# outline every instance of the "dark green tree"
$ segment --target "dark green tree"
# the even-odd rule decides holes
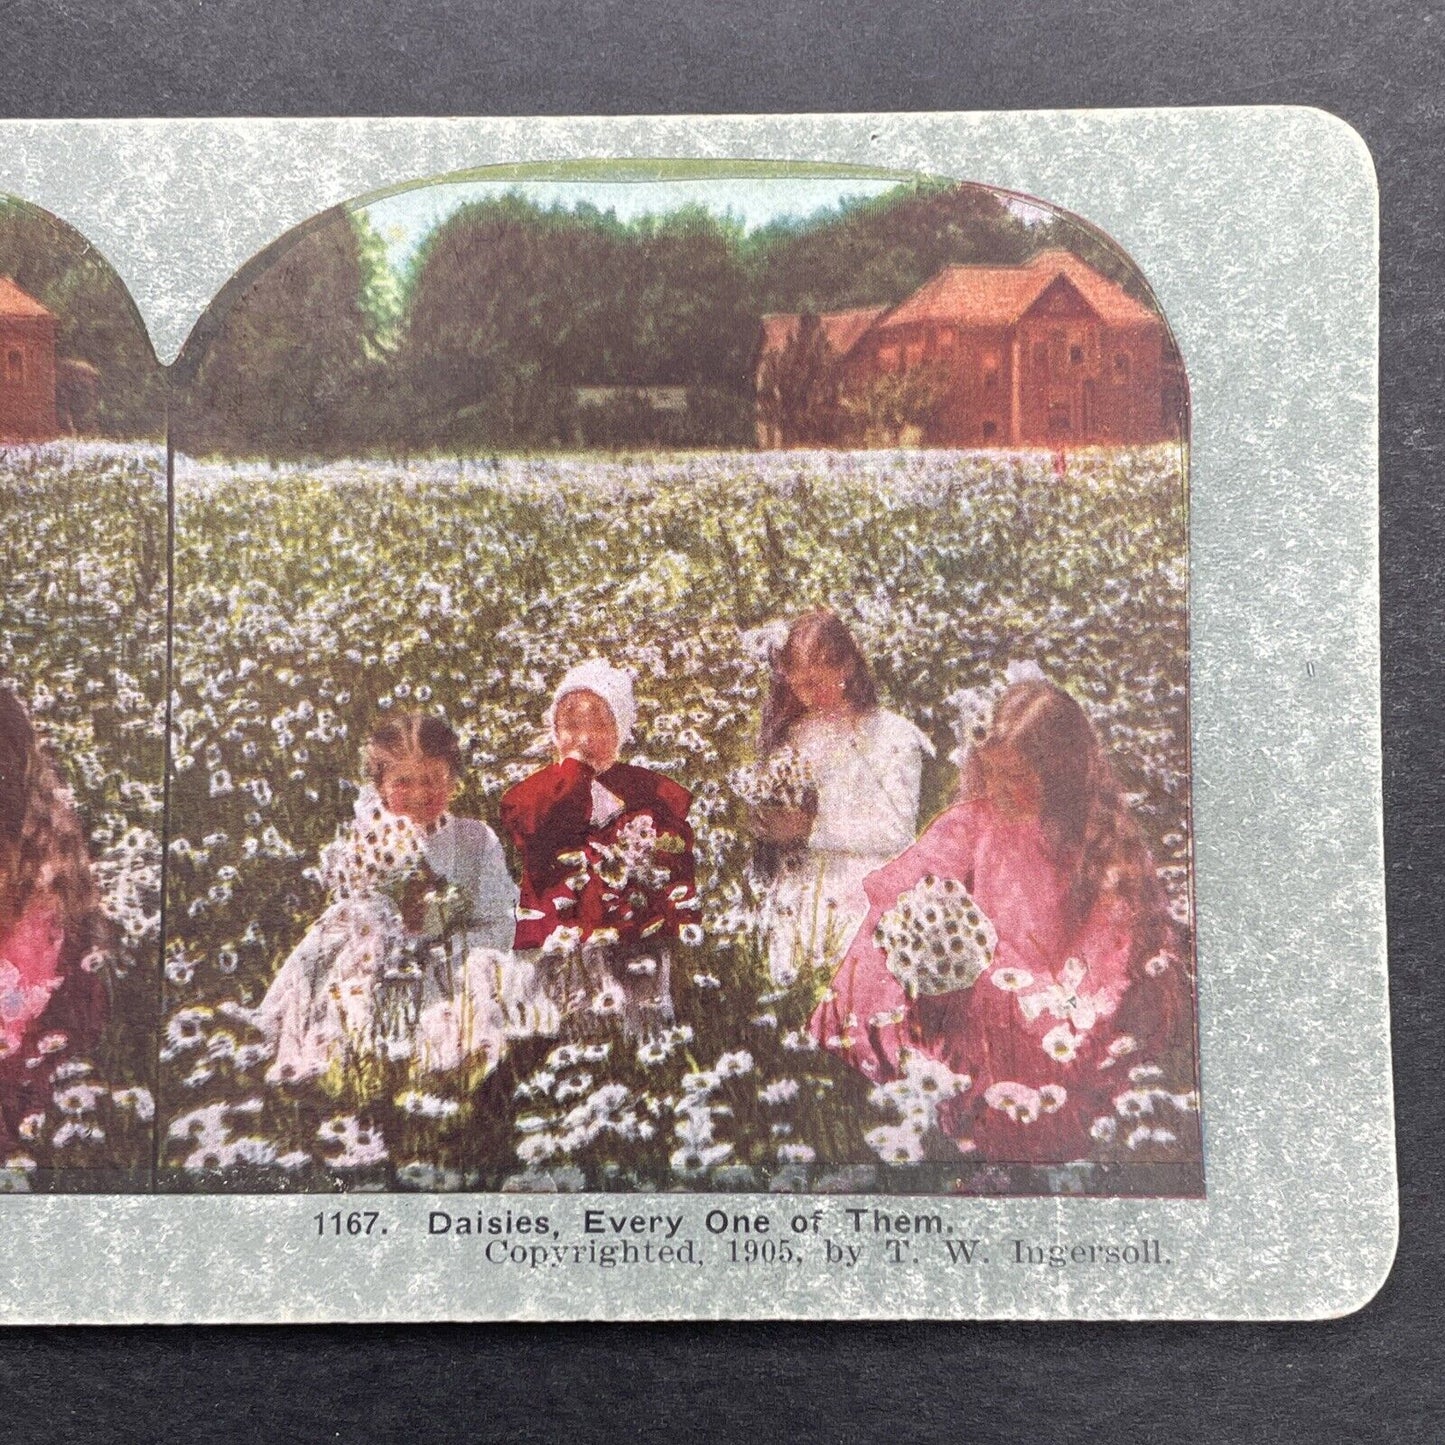
[[[781,349],[762,358],[757,379],[759,416],[768,437],[784,447],[831,444],[838,439],[840,379],[838,365],[817,315],[806,311],[800,316],[795,330]]]
[[[423,243],[412,269],[401,355],[406,390],[417,400],[417,441],[512,447],[569,443],[576,436],[575,387],[600,385],[631,389],[664,384],[729,392],[743,401],[756,319],[738,252],[739,232],[698,209],[625,225],[594,208],[544,210],[517,194],[461,207]],[[607,443],[663,441],[651,408],[637,398],[613,408]]]
[[[999,193],[977,186],[932,182],[904,184],[877,198],[849,203],[802,220],[783,220],[758,230],[746,242],[746,258],[759,312],[829,311],[899,302],[949,264],[1017,264],[1036,249],[1028,226]]]
[[[408,312],[397,363],[415,407],[413,438],[420,443],[466,442],[481,445],[515,446],[550,441],[546,399],[571,382],[570,371],[584,355],[594,360],[605,353],[604,331],[596,314],[596,284],[568,292],[567,280],[586,270],[589,258],[605,270],[608,249],[597,228],[584,224],[568,237],[558,213],[544,212],[516,195],[462,207],[426,239],[414,263],[408,291]]]
[[[636,360],[630,381],[682,385],[711,385],[743,391],[747,383],[748,361],[757,330],[757,314],[740,256],[741,228],[719,221],[701,208],[688,208],[661,219],[646,218],[638,222],[629,260],[638,282],[630,313],[617,316],[617,324],[633,329]]]
[[[221,293],[186,344],[177,366],[174,408],[176,443],[184,450],[276,455],[335,454],[359,450],[376,442],[372,401],[381,367],[376,320],[364,303],[367,280],[361,237],[350,215],[339,207],[306,224],[257,257]]]
[[[147,333],[128,290],[108,262],[83,236],[48,213],[12,198],[0,197],[0,272],[57,315],[62,420],[78,432],[118,437],[161,437],[165,426],[164,378]]]

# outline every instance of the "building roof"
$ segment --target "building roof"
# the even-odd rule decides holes
[[[10,277],[0,275],[0,318],[55,319],[54,314],[18,286]]]
[[[1121,287],[1066,250],[1052,249],[1040,253],[1023,265],[1009,267],[954,265],[945,268],[891,311],[879,324],[880,331],[921,322],[940,322],[978,326],[1009,325],[1017,322],[1061,275],[1067,279],[1104,322],[1118,326],[1157,323],[1157,314],[1128,295]]]
[[[873,307],[823,314],[818,318],[834,355],[844,358],[863,336],[924,322],[971,326],[1007,326],[1017,323],[1051,286],[1062,276],[1105,323],[1117,326],[1158,325],[1160,316],[1072,253],[1058,248],[1043,251],[1018,266],[949,265],[895,307]],[[797,333],[799,314],[775,313],[763,315],[760,355],[781,351]]]
[[[844,356],[887,310],[886,305],[819,315],[819,320],[830,349],[839,357]],[[797,313],[769,313],[762,317],[763,336],[761,350],[763,354],[780,351],[796,336],[800,318]]]

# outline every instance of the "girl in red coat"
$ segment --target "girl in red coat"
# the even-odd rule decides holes
[[[1103,1154],[1140,1159],[1194,1131],[1193,1014],[1189,967],[1150,855],[1080,705],[1046,680],[1030,680],[1008,688],[964,759],[961,800],[938,817],[911,848],[864,881],[871,907],[811,1024],[816,1039],[878,1083],[876,1103],[892,1103],[903,1121],[875,1131],[868,1141],[884,1157],[900,1162],[921,1158],[934,1128],[961,1150],[996,1163],[1063,1163]]]
[[[661,773],[618,761],[637,718],[630,676],[597,658],[570,669],[558,686],[548,716],[556,760],[509,790],[502,799],[500,820],[522,858],[521,896],[514,945],[519,954],[537,956],[558,1006],[575,1027],[619,1017],[628,1036],[645,1036],[674,1021],[670,976],[672,945],[701,940],[692,831],[686,817],[692,799],[688,791]]]

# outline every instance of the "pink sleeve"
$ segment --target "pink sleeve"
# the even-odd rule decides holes
[[[963,803],[942,814],[909,850],[865,879],[864,886],[871,905],[810,1024],[810,1032],[822,1046],[840,1055],[870,1078],[881,1081],[897,1075],[902,1048],[923,1049],[914,1003],[888,968],[886,957],[874,942],[874,933],[882,916],[902,894],[926,876],[954,877],[967,885],[971,879],[975,834],[973,805]]]
[[[866,878],[863,886],[871,903],[882,904],[884,911],[902,894],[926,876],[951,877],[971,888],[977,829],[977,804],[966,803],[956,805],[938,816],[910,848]]]
[[[42,1013],[60,982],[60,958],[64,937],[54,905],[49,903],[33,903],[0,942],[0,1032],[12,1049],[17,1048],[31,1023]]]

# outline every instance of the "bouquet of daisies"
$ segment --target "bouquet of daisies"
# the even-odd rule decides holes
[[[893,907],[881,916],[873,938],[886,957],[888,968],[912,998],[946,993],[971,987],[992,962],[997,940],[996,929],[961,882],[929,875],[900,895]]]
[[[815,810],[817,805],[817,786],[811,762],[789,747],[782,747],[757,763],[737,769],[730,776],[730,783],[734,791],[749,807]]]
[[[335,900],[385,900],[395,908],[410,933],[424,939],[440,939],[464,929],[470,921],[468,900],[461,890],[433,870],[427,859],[421,832],[409,818],[388,811],[370,787],[359,797],[355,821],[322,851],[322,881]]]
[[[610,841],[592,843],[588,859],[605,885],[621,893],[631,884],[643,890],[656,890],[671,881],[671,873],[667,865],[667,855],[679,849],[666,846],[666,835],[659,835],[654,818],[648,813],[640,813],[617,828]],[[673,838],[673,845],[681,841]]]

